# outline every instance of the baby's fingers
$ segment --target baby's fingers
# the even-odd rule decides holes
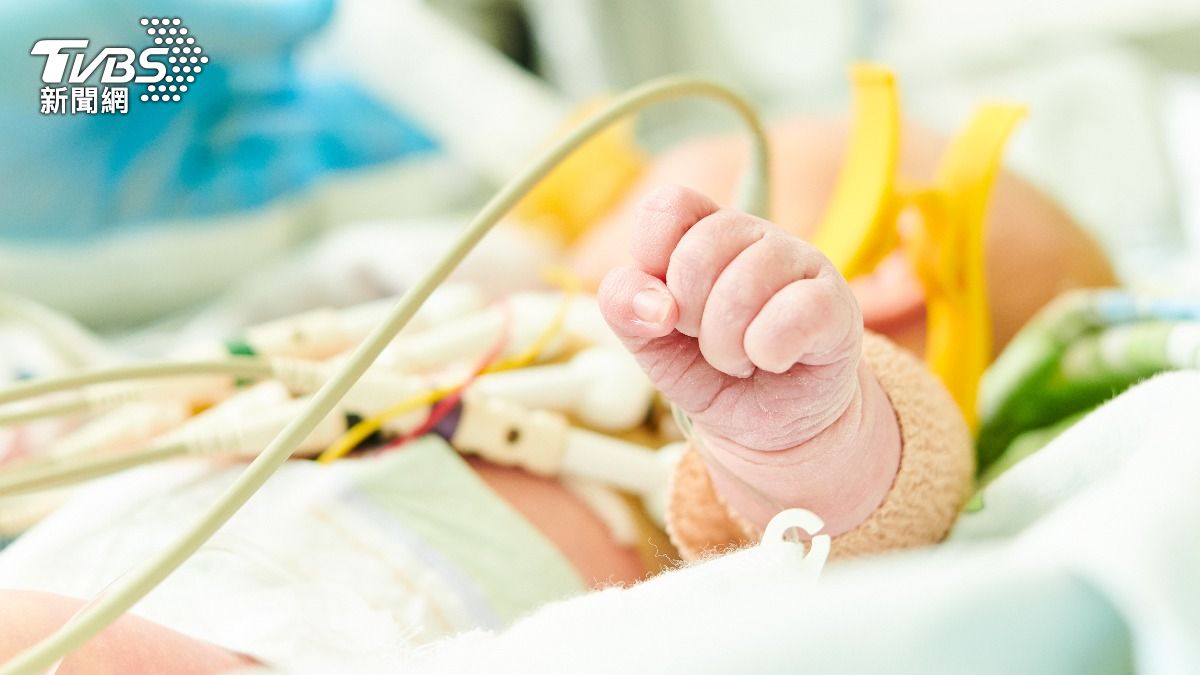
[[[814,366],[828,365],[856,354],[861,349],[862,317],[856,301],[847,284],[835,273],[827,273],[815,278],[794,281],[772,296],[746,330],[743,343],[748,358],[760,369],[776,373],[786,372],[798,363]]]
[[[677,304],[663,281],[634,267],[626,266],[610,271],[603,280],[597,293],[597,300],[602,314],[616,335],[635,353],[647,340],[664,337],[672,333],[679,316]]]
[[[740,252],[724,269],[714,283],[704,303],[699,330],[699,347],[705,358],[716,369],[737,377],[748,377],[757,366],[744,349],[744,335],[751,323],[774,295],[795,280],[816,277],[829,263],[817,250],[797,239],[775,231],[770,231]]]

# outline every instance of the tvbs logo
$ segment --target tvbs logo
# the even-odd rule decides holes
[[[42,73],[41,114],[69,114],[124,113],[128,111],[129,85],[146,85],[139,99],[144,102],[180,102],[210,59],[179,18],[146,18],[140,19],[140,24],[153,41],[153,45],[137,50],[127,46],[105,46],[90,60],[86,52],[91,42],[87,39],[41,39],[33,45],[30,55],[45,58]]]

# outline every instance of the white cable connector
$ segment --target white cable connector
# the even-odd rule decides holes
[[[274,357],[287,357],[321,359],[330,357],[347,349],[353,344],[353,337],[347,334],[341,322],[341,316],[337,309],[330,308],[321,308],[247,328],[244,335],[245,342],[259,355]]]
[[[89,410],[100,410],[136,402],[157,402],[168,400],[183,402],[192,405],[209,405],[226,399],[234,390],[233,377],[213,375],[138,381],[100,385],[86,388],[80,393]]]
[[[407,335],[426,330],[443,323],[481,310],[487,305],[488,299],[484,291],[475,284],[460,282],[443,284],[432,293],[429,299],[416,313],[410,321],[397,335]],[[398,297],[390,297],[340,310],[343,324],[348,332],[356,337],[356,343],[376,327],[386,314],[398,301]]]
[[[0,472],[0,500],[18,499],[23,492],[49,489],[96,478],[146,464],[189,456],[228,456],[247,458],[257,455],[306,402],[302,399],[292,399],[290,391],[279,381],[268,380],[244,389],[220,404],[188,419],[187,407],[177,402],[163,404],[133,403],[99,418],[75,433],[58,442],[45,456],[27,463],[15,463],[11,472]],[[348,425],[340,409],[327,416],[298,448],[298,455],[315,454],[340,437]],[[118,448],[140,448],[120,452]]]
[[[246,330],[245,339],[257,354],[269,357],[287,357],[313,359],[324,359],[345,351],[358,343],[381,321],[396,302],[396,298],[385,298],[342,309],[321,308],[258,325]],[[475,286],[464,284],[451,284],[439,288],[400,335],[422,331],[459,316],[481,309],[485,303],[484,293]]]
[[[461,316],[483,305],[482,292],[475,286],[460,283],[438,292],[440,301],[426,306],[422,321],[414,322],[413,329],[404,331],[394,344],[399,355],[411,348],[440,352],[423,365],[439,367],[476,351],[481,355],[499,338],[505,320],[502,309],[492,308]],[[98,411],[135,403],[173,400],[193,407],[214,406],[237,392],[235,378],[227,375],[193,375],[171,378],[138,380],[85,387],[53,407]],[[259,327],[256,339],[263,351],[281,353],[324,353],[327,348],[351,346],[344,340],[358,341],[373,317],[389,300],[339,311],[323,310]],[[387,372],[377,365],[351,394],[347,409],[368,414],[434,386],[427,382]],[[516,319],[505,355],[510,356],[528,348],[560,309],[561,293],[530,293],[514,299]],[[338,364],[279,357],[272,359],[275,374],[296,393],[310,393],[322,386],[336,370]],[[568,334],[595,319],[594,303],[576,298],[566,321]],[[220,345],[194,344],[176,355],[182,357],[219,359],[227,356]],[[561,337],[541,351],[544,356],[556,355],[568,339]],[[296,340],[307,343],[311,349],[298,349]],[[399,358],[411,367],[413,359]],[[403,419],[400,427],[412,426]]]
[[[520,467],[538,475],[553,476],[559,472],[567,441],[568,425],[564,416],[543,410],[530,410],[513,403],[499,399],[491,399],[476,395],[469,391],[464,397],[460,419],[449,443],[461,452],[476,455],[500,465]]]
[[[9,471],[0,473],[0,500],[18,497],[25,493],[60,487],[98,478],[145,465],[187,457],[219,456],[245,458],[256,457],[305,404],[306,400],[288,400],[263,409],[257,409],[245,419],[234,419],[227,409],[217,421],[187,426],[154,443],[137,450],[120,453],[95,453],[91,456],[62,459],[48,458],[21,463]],[[300,456],[315,454],[336,440],[346,429],[345,417],[338,410],[328,414],[296,448],[294,454]]]
[[[336,364],[329,362],[322,362],[284,357],[270,359],[271,375],[294,394],[305,394],[317,390],[337,368]]]
[[[376,362],[386,367],[404,372],[424,372],[434,370],[458,361],[481,359],[503,335],[507,323],[509,336],[499,357],[511,357],[526,351],[559,314],[563,300],[562,292],[524,292],[508,295],[505,306],[495,305],[410,335],[402,335],[393,341]],[[568,309],[563,329],[541,352],[540,358],[551,358],[559,354],[570,341],[581,337],[580,332],[573,329],[574,324],[585,325],[588,315],[594,311],[594,303],[575,296]]]
[[[226,421],[221,424],[205,425],[175,434],[173,441],[187,446],[186,454],[193,455],[253,457],[257,455],[286,425],[308,401],[304,399],[296,399],[259,411],[248,419]],[[345,416],[339,409],[335,409],[318,423],[316,427],[294,452],[292,456],[306,456],[313,455],[323,450],[338,439],[346,430]]]
[[[665,452],[652,450],[640,445],[582,429],[570,428],[561,461],[560,470],[563,475],[585,477],[636,495],[651,503],[665,502],[665,493],[677,457]]]
[[[460,421],[449,441],[461,453],[476,455],[498,464],[519,467],[542,476],[559,475],[596,481],[636,495],[642,499],[652,518],[661,523],[664,519],[667,489],[673,468],[681,453],[671,447],[657,452],[636,444],[570,426],[563,415],[544,410],[529,410],[511,402],[486,398],[472,391],[464,396]]]
[[[340,404],[342,410],[365,416],[373,415],[398,402],[427,391],[435,385],[425,378],[388,372],[376,367],[369,370],[353,385]],[[271,360],[273,375],[295,394],[306,394],[318,390],[338,368],[338,364],[327,362],[316,362],[282,358]],[[393,433],[405,433],[414,429],[423,422],[429,408],[425,407],[387,420],[384,429]]]
[[[135,447],[183,422],[190,413],[187,405],[174,401],[156,403],[144,402],[133,403],[91,421],[57,440],[47,450],[44,456],[52,458],[81,457],[101,454],[118,448]]]
[[[280,406],[292,399],[291,392],[284,384],[276,380],[266,380],[240,390],[222,402],[188,419],[180,426],[163,435],[161,440],[169,442],[179,440],[186,434],[194,434],[227,423],[235,423],[239,420],[256,415],[261,411]]]
[[[508,400],[528,408],[545,409],[568,413],[589,427],[604,431],[626,431],[644,422],[651,405],[655,391],[652,384],[631,355],[621,348],[594,347],[579,352],[568,363],[540,366],[484,375],[472,385],[473,391],[483,396]]]

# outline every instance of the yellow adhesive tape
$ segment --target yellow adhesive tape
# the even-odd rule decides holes
[[[854,95],[854,116],[847,155],[829,205],[812,241],[848,279],[869,273],[898,243],[895,225],[896,213],[896,172],[900,144],[900,108],[894,75],[885,68],[872,65],[855,65],[851,72]]]
[[[926,361],[950,391],[973,431],[977,421],[976,402],[978,383],[991,358],[991,319],[986,284],[984,228],[988,201],[1008,137],[1026,110],[1021,106],[994,103],[980,108],[964,132],[954,139],[944,157],[934,185],[901,190],[898,170],[901,127],[900,103],[894,77],[885,67],[859,64],[852,69],[855,110],[848,153],[829,207],[812,240],[848,279],[869,273],[902,242],[897,224],[903,211],[914,208],[920,215],[918,228],[903,239],[904,248],[924,289],[927,309]]]

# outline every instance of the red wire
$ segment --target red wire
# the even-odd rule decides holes
[[[506,298],[502,304],[503,312],[503,321],[499,337],[477,364],[468,378],[450,394],[435,404],[425,422],[413,431],[390,442],[384,446],[383,450],[392,450],[426,434],[432,429],[458,405],[466,389],[493,363],[498,359],[511,338],[512,310]]]

